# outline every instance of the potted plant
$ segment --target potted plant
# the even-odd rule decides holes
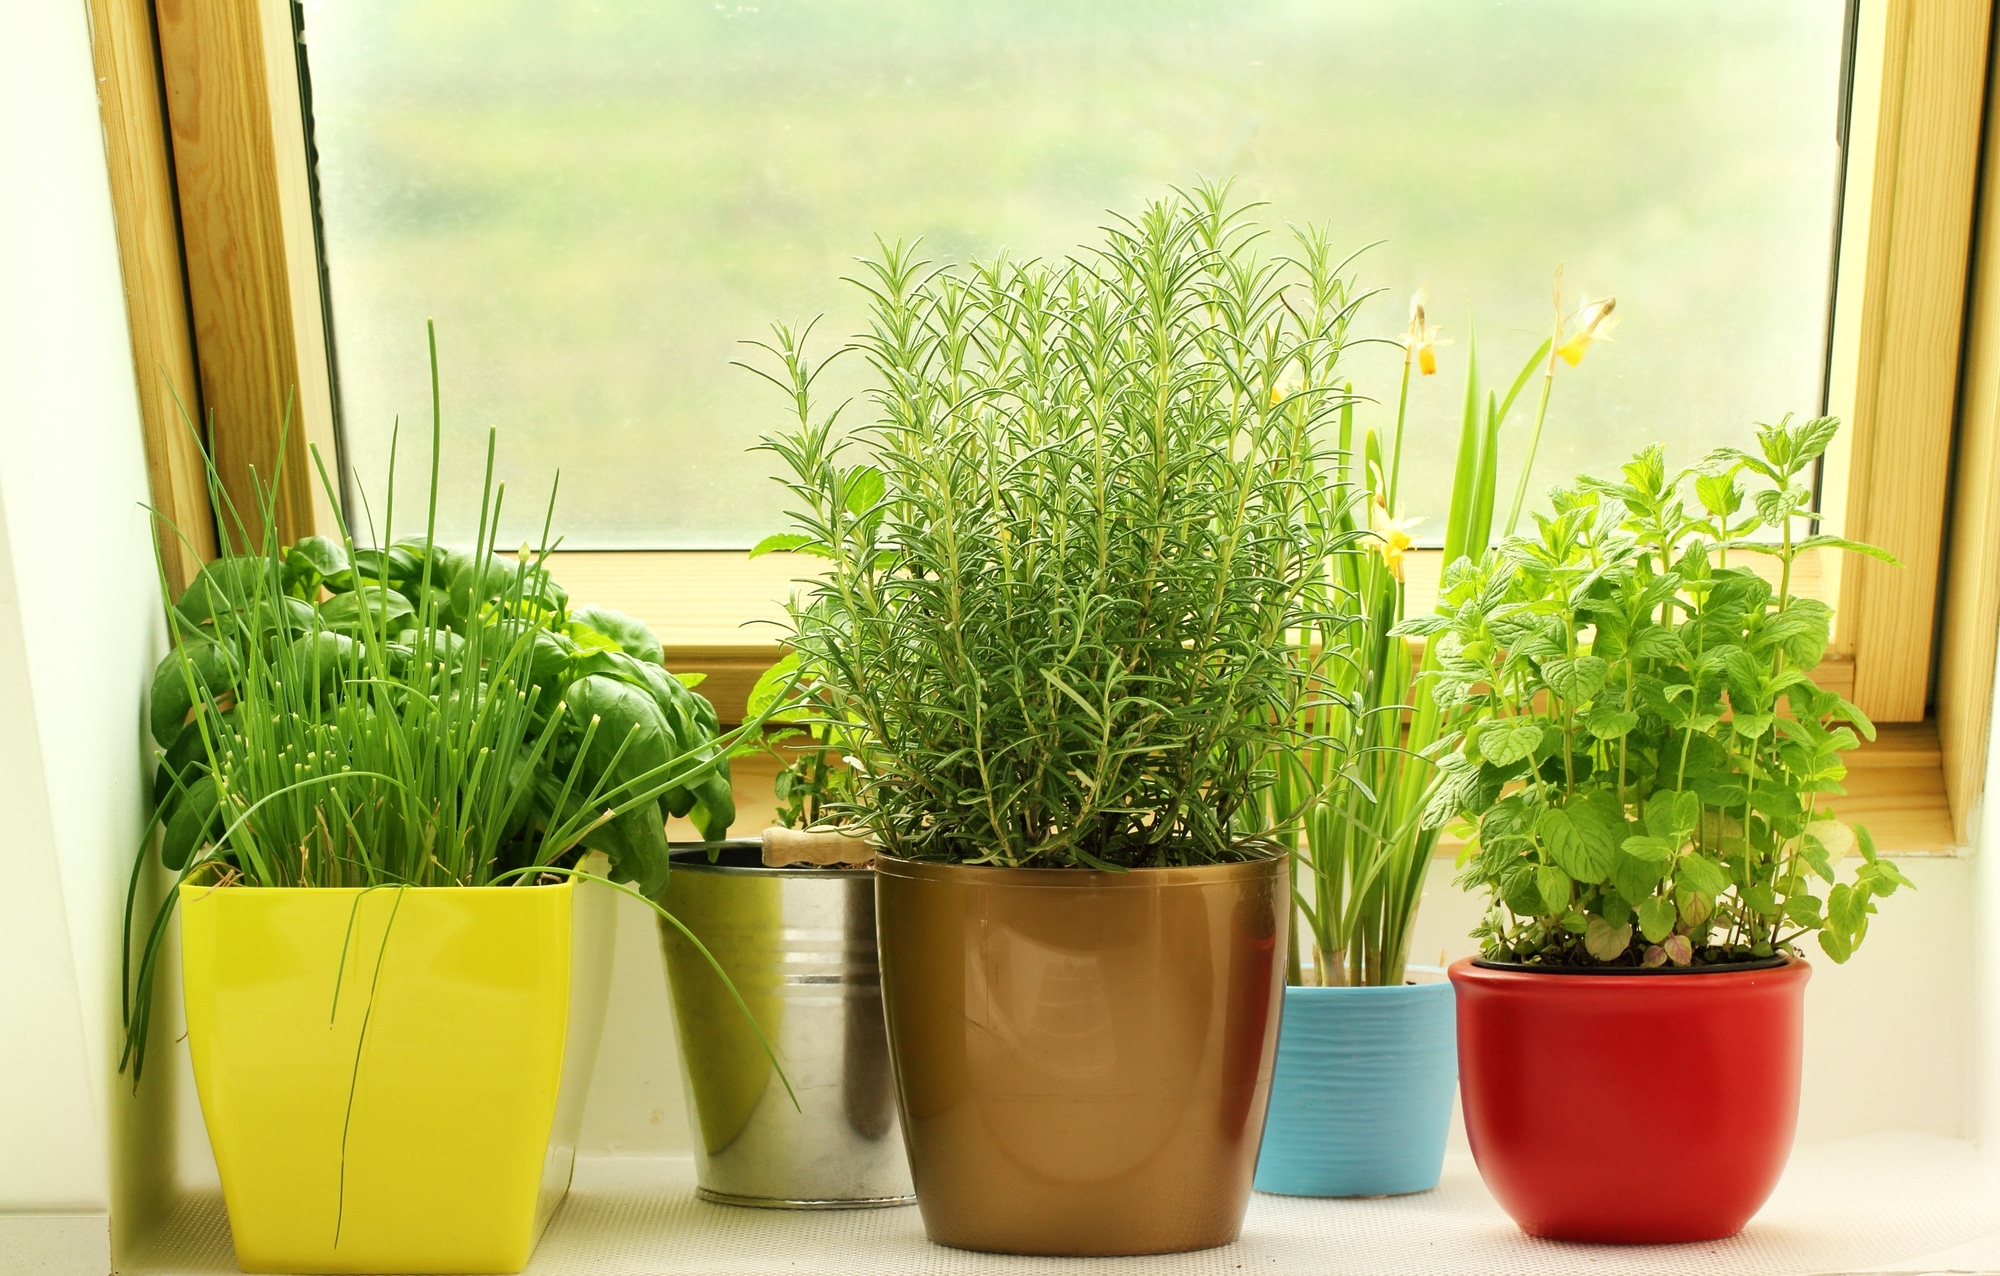
[[[1313,616],[1317,578],[1337,537],[1318,433],[1342,400],[1331,378],[1355,301],[1322,237],[1305,231],[1284,258],[1262,257],[1254,228],[1218,188],[1204,188],[1115,223],[1101,247],[1058,263],[997,262],[935,272],[900,245],[867,268],[873,322],[858,346],[874,368],[873,419],[840,439],[812,402],[813,369],[787,331],[775,342],[799,424],[768,441],[800,506],[785,546],[828,560],[791,608],[790,644],[820,679],[832,722],[853,725],[851,821],[877,843],[877,922],[891,1056],[918,1204],[932,1240],[969,1249],[1040,1254],[1134,1254],[1218,1246],[1238,1235],[1256,1160],[1286,964],[1286,863],[1258,819],[1261,760],[1275,740],[1294,736],[1311,683],[1288,657],[1288,637]]]
[[[1480,958],[1454,964],[1463,1104],[1472,1148],[1489,1188],[1523,1228],[1536,1235],[1593,1241],[1660,1242],[1716,1238],[1738,1232],[1773,1188],[1788,1155],[1798,1103],[1806,936],[1839,963],[1863,941],[1876,899],[1910,883],[1867,837],[1826,809],[1845,772],[1840,756],[1873,730],[1860,710],[1810,677],[1828,644],[1830,608],[1791,591],[1797,555],[1817,549],[1883,553],[1827,534],[1798,535],[1810,512],[1812,467],[1838,429],[1835,420],[1786,421],[1758,428],[1756,450],[1721,449],[1692,471],[1670,471],[1658,445],[1637,455],[1618,482],[1589,479],[1550,494],[1554,512],[1480,563],[1448,568],[1440,614],[1409,625],[1431,635],[1441,655],[1432,695],[1460,713],[1461,735],[1433,808],[1472,820],[1462,880],[1491,893]],[[1602,1171],[1594,1147],[1654,1148],[1660,1168],[1639,1184]],[[1755,554],[1774,561],[1776,582],[1742,564]],[[1849,880],[1835,870],[1851,848],[1863,861]]]
[[[659,921],[691,1124],[698,1195],[713,1202],[774,1208],[850,1208],[908,1204],[913,1200],[908,1162],[894,1110],[876,945],[872,846],[838,832],[811,833],[826,799],[846,794],[844,770],[827,725],[798,721],[815,697],[793,654],[763,674],[749,696],[746,714],[770,720],[773,729],[737,744],[738,755],[763,751],[779,756],[779,823],[760,837],[678,849],[663,903],[676,922]],[[794,1083],[798,1105],[788,1104],[758,1035],[760,1026]],[[707,965],[711,954],[752,1009],[756,1024],[745,1019]]]
[[[661,804],[682,806],[719,834],[731,816],[725,739],[716,740],[712,712],[661,667],[649,633],[616,613],[571,609],[537,552],[509,560],[492,553],[499,508],[489,444],[487,497],[474,550],[448,550],[431,535],[364,549],[347,533],[279,546],[268,487],[249,527],[209,471],[213,502],[232,552],[206,565],[167,612],[175,644],[154,681],[149,726],[164,751],[157,776],[158,857],[176,882],[140,940],[122,1067],[143,1068],[157,959],[178,906],[189,1049],[241,1266],[253,1272],[518,1272],[566,1187],[608,986],[611,890],[657,895],[669,869]],[[150,838],[134,866],[133,891],[155,852]],[[433,426],[432,527],[438,490]]]
[[[1328,589],[1353,607],[1326,615],[1301,637],[1295,656],[1327,690],[1307,708],[1310,730],[1273,751],[1272,810],[1303,809],[1281,836],[1294,857],[1294,924],[1303,919],[1307,944],[1295,942],[1265,1138],[1254,1184],[1259,1191],[1306,1196],[1377,1196],[1429,1190],[1439,1182],[1457,1084],[1452,995],[1441,975],[1410,978],[1408,945],[1440,829],[1423,817],[1442,780],[1438,752],[1454,730],[1456,711],[1429,695],[1436,645],[1405,636],[1404,558],[1416,520],[1400,519],[1399,484],[1411,377],[1434,374],[1438,330],[1428,324],[1423,293],[1412,298],[1393,433],[1386,452],[1373,432],[1354,450],[1350,410],[1342,408],[1339,424],[1342,529],[1359,535],[1367,552],[1337,554],[1328,564]],[[1484,560],[1494,521],[1502,428],[1519,396],[1539,371],[1541,387],[1507,532],[1518,515],[1559,365],[1577,365],[1591,341],[1603,338],[1615,305],[1609,298],[1564,310],[1558,274],[1553,334],[1528,358],[1503,397],[1482,391],[1475,340],[1469,339],[1466,389],[1445,545],[1447,559]]]

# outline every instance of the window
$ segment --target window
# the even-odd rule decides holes
[[[1959,840],[1980,792],[1999,603],[2000,506],[1985,498],[2000,445],[2000,200],[1973,218],[1981,171],[2000,172],[2000,132],[1987,117],[1991,0],[1849,0],[1849,4],[1579,3],[1130,5],[887,7],[888,0],[771,7],[385,6],[374,0],[208,4],[88,0],[156,504],[186,526],[206,517],[197,467],[166,382],[212,427],[222,478],[244,505],[248,470],[271,475],[281,437],[336,451],[326,303],[341,341],[340,385],[353,461],[377,485],[385,421],[425,422],[420,319],[443,319],[448,417],[460,427],[506,426],[516,503],[562,459],[570,546],[737,546],[770,528],[764,483],[739,448],[778,414],[725,360],[768,321],[828,311],[830,335],[853,325],[834,275],[874,230],[928,235],[941,256],[1068,248],[1102,215],[1196,172],[1234,172],[1282,218],[1325,218],[1356,243],[1389,231],[1366,265],[1383,334],[1398,327],[1405,290],[1421,281],[1463,355],[1459,313],[1475,302],[1489,374],[1538,341],[1549,266],[1565,260],[1571,289],[1617,293],[1628,324],[1560,393],[1539,477],[1612,463],[1642,437],[1669,436],[1684,456],[1754,417],[1827,403],[1848,421],[1848,461],[1829,466],[1822,510],[1830,528],[1892,549],[1906,567],[1822,564],[1838,624],[1831,676],[1896,737],[1867,752],[1890,804],[1938,819],[1947,792]],[[785,591],[786,565],[723,552],[567,553],[557,568],[586,595],[647,617],[723,702],[739,696],[772,653],[767,631],[741,628]],[[332,521],[295,464],[274,513],[288,538]],[[1849,154],[1834,151],[1843,8],[1853,31]],[[1424,384],[1418,432],[1456,416],[1457,374]],[[533,237],[566,223],[523,263],[467,261],[496,243]],[[308,119],[324,152],[324,226],[316,227]],[[712,285],[675,306],[670,266]],[[178,580],[205,549],[198,541],[164,566]],[[301,34],[311,35],[316,99],[303,83]],[[785,144],[784,121],[831,141]],[[1831,194],[1845,173],[1837,240]]]
[[[1361,329],[1389,336],[1419,284],[1452,341],[1443,373],[1414,391],[1410,456],[1450,457],[1473,318],[1488,381],[1510,377],[1547,331],[1552,271],[1563,263],[1568,296],[1618,294],[1620,342],[1559,390],[1534,485],[1608,470],[1654,438],[1687,462],[1762,419],[1820,408],[1839,169],[1837,136],[1844,7],[1824,0],[1486,4],[1184,0],[1077,5],[1045,0],[938,6],[909,0],[772,0],[615,6],[466,4],[463,0],[310,0],[303,11],[341,416],[356,491],[381,518],[392,422],[403,421],[404,465],[421,458],[429,392],[421,324],[437,316],[451,459],[474,463],[497,424],[518,537],[532,536],[551,475],[563,470],[557,525],[575,548],[744,548],[780,524],[767,464],[744,450],[783,417],[778,397],[731,363],[771,323],[820,315],[823,353],[859,326],[857,290],[838,281],[877,234],[923,238],[934,259],[1061,253],[1090,238],[1104,217],[1200,176],[1234,175],[1275,221],[1322,221],[1353,248],[1387,237],[1357,264],[1363,284],[1383,287]],[[1361,389],[1391,398],[1373,423],[1392,420],[1398,352],[1380,345],[1355,352]],[[1417,464],[1410,512],[1442,516],[1450,466]],[[835,397],[865,384],[858,362],[839,373]],[[478,510],[457,505],[448,528],[466,535]]]

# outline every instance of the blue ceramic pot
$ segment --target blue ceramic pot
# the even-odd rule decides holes
[[[1394,987],[1287,987],[1267,1121],[1253,1186],[1259,1191],[1300,1196],[1333,1197],[1381,1196],[1429,1190],[1439,1182],[1457,1076],[1455,1019],[1451,984],[1440,981]]]

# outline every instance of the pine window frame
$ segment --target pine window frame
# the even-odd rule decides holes
[[[1858,0],[1828,401],[1847,424],[1822,497],[1827,528],[1892,550],[1901,570],[1859,560],[1821,563],[1823,596],[1836,604],[1836,641],[1819,676],[1845,690],[1884,727],[1882,740],[1857,753],[1846,813],[1872,822],[1880,843],[1899,853],[1948,853],[1965,845],[1981,797],[2000,623],[2000,198],[1980,198],[2000,169],[2000,139],[1988,90],[1993,0]],[[206,441],[237,509],[252,510],[250,474],[277,479],[276,516],[283,539],[330,528],[334,510],[304,457],[308,445],[337,466],[336,405],[301,92],[301,60],[294,0],[88,0],[148,460],[156,506],[186,534],[166,555],[169,578],[179,583],[218,548],[195,439]],[[630,611],[660,631],[674,668],[709,675],[708,691],[728,717],[778,650],[770,621],[803,567],[779,555],[749,563],[736,553],[662,551],[560,554],[557,571],[579,596]]]

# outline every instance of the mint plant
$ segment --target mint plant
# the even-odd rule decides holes
[[[1877,900],[1910,883],[1891,861],[1878,857],[1867,829],[1842,822],[1826,806],[1846,773],[1841,756],[1875,731],[1860,709],[1810,677],[1829,643],[1831,609],[1791,591],[1798,555],[1825,548],[1894,561],[1879,549],[1811,531],[1811,469],[1839,428],[1831,417],[1794,425],[1790,418],[1758,429],[1756,452],[1722,448],[1692,469],[1671,473],[1657,444],[1623,467],[1622,483],[1587,478],[1551,493],[1553,514],[1537,517],[1537,535],[1510,538],[1477,564],[1463,558],[1446,569],[1438,614],[1404,623],[1401,631],[1433,636],[1439,657],[1430,692],[1461,724],[1425,822],[1471,821],[1459,882],[1488,890],[1492,906],[1475,933],[1487,958],[1545,965],[1693,966],[1792,954],[1809,934],[1832,960],[1843,963],[1863,940]],[[1776,559],[1775,584],[1742,563],[1752,553]],[[1850,880],[1839,881],[1835,862],[1857,848],[1863,861]]]

